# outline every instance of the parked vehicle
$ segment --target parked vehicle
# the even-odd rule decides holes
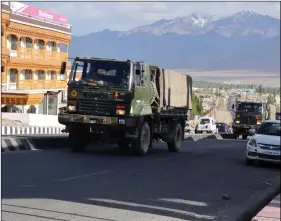
[[[280,136],[281,131],[280,120],[266,120],[268,121],[264,121],[257,131],[255,129],[251,129],[249,134],[253,135],[247,143],[246,154],[246,164],[249,165],[253,164],[254,161],[263,161],[275,163],[280,163]]]
[[[145,155],[152,146],[152,139],[160,139],[167,142],[169,152],[179,152],[181,143],[184,138],[184,126],[189,117],[192,106],[191,98],[192,94],[192,78],[188,75],[184,75],[174,71],[159,68],[159,67],[142,62],[136,62],[129,60],[124,61],[111,59],[93,58],[82,58],[76,57],[73,63],[68,84],[68,92],[67,111],[58,115],[58,120],[61,124],[66,125],[65,132],[69,133],[70,144],[73,151],[83,151],[87,143],[91,140],[105,142],[117,143],[120,148],[124,150],[130,150],[135,154],[140,156]],[[66,69],[66,62],[62,62],[61,70],[61,74],[64,74]],[[76,76],[77,70],[83,71],[80,80]]]
[[[217,131],[219,134],[231,134],[232,132],[232,128],[227,124],[222,122],[218,122],[216,123]]]
[[[210,133],[215,134],[217,132],[216,123],[215,119],[211,117],[201,117],[199,120],[199,122],[195,130],[196,135],[197,134],[206,133]]]

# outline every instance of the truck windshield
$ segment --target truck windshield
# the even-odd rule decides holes
[[[238,103],[238,109],[237,107],[238,112],[243,112],[258,113],[262,113],[262,104],[252,103]]]
[[[85,83],[94,83],[98,85],[110,85],[126,87],[128,86],[129,79],[130,73],[130,62],[115,61],[95,60],[76,60],[73,64],[70,76],[70,82]]]

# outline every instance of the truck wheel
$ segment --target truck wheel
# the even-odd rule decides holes
[[[151,132],[150,125],[146,121],[140,126],[139,130],[139,134],[137,139],[133,140],[132,145],[132,149],[134,154],[139,156],[143,156],[146,155],[151,145]]]
[[[173,134],[173,138],[171,142],[167,142],[169,152],[179,152],[181,145],[181,143],[183,139],[183,130],[181,125],[178,121],[174,123],[173,128],[171,133]]]
[[[86,133],[82,133],[76,130],[74,131],[70,131],[69,134],[69,138],[71,150],[74,152],[84,152],[85,150],[85,148],[89,140],[85,134]]]

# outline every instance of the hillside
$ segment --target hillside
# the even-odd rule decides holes
[[[243,11],[220,19],[215,19],[215,16],[207,16],[191,14],[186,17],[177,18],[170,20],[163,19],[155,22],[150,25],[140,27],[124,32],[106,30],[80,37],[74,37],[71,43],[69,52],[71,56],[79,55],[84,56],[112,57],[122,59],[130,58],[136,60],[144,60],[157,65],[167,68],[177,68],[215,70],[238,69],[247,69],[280,72],[280,20],[270,17],[247,11]]]

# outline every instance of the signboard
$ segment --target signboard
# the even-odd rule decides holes
[[[61,24],[68,24],[68,17],[66,16],[60,15],[37,8],[33,6],[31,6],[18,2],[11,2],[10,5],[11,10],[16,13],[25,15],[31,17],[36,18],[40,18],[49,21]]]

